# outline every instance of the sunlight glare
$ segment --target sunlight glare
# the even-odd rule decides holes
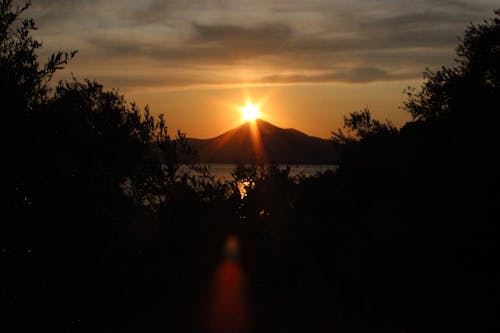
[[[247,103],[241,110],[243,116],[243,120],[246,121],[252,121],[260,117],[259,106],[259,105],[254,104],[251,102],[247,102]]]

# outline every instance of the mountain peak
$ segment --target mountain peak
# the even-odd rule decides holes
[[[276,126],[267,121],[266,121],[261,118],[258,118],[253,121],[258,125],[256,126],[268,126],[277,128],[280,128]]]
[[[241,128],[248,127],[254,124],[258,127],[264,127],[280,129],[279,127],[272,124],[271,123],[260,118],[258,118],[254,120],[247,121],[236,127],[231,130],[235,130]]]
[[[333,163],[336,159],[337,155],[332,143],[328,140],[310,136],[295,129],[284,129],[276,126],[262,119],[247,122],[216,137],[204,140],[191,140],[191,144],[198,152],[199,160],[203,162],[228,163],[249,162],[274,162],[278,163],[303,164]]]
[[[296,129],[290,128],[285,129],[277,126],[265,120],[259,118],[252,121],[248,121],[218,136],[223,136],[228,134],[238,132],[244,135],[250,135],[252,128],[256,128],[258,133],[262,136],[275,135],[286,132],[292,132],[304,136],[308,136],[308,135]]]

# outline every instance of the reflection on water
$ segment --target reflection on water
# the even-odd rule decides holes
[[[318,173],[322,173],[328,171],[336,171],[339,165],[327,164],[305,164],[293,165],[281,164],[277,167],[284,170],[288,167],[291,169],[289,175],[292,177],[301,176],[312,176]],[[210,163],[207,164],[209,172],[214,175],[217,180],[226,181],[233,180],[232,173],[238,165],[234,164]],[[186,165],[181,165],[179,169],[180,172],[185,171],[193,171]]]
[[[237,185],[238,189],[241,199],[244,199],[247,195],[247,190],[255,188],[255,182],[251,181],[239,181]]]
[[[337,170],[338,166],[329,164],[309,164],[289,165],[284,164],[277,166],[281,169],[286,169],[288,166],[290,169],[290,177],[303,176],[310,176],[327,171],[333,171]],[[214,163],[209,165],[210,171],[217,179],[222,180],[232,180],[232,171],[236,168],[236,164],[224,164]]]
[[[229,164],[213,163],[211,164],[188,165],[184,164],[179,166],[177,177],[183,177],[187,175],[191,176],[197,181],[210,179],[223,182],[236,180],[233,174],[238,165],[234,164]],[[328,164],[314,164],[288,165],[283,164],[278,166],[278,168],[284,170],[288,169],[288,177],[306,177],[311,176],[328,171],[336,171],[339,166]],[[153,193],[142,193],[142,203],[146,206],[154,210],[158,209],[164,202],[166,198],[165,194]],[[247,197],[248,189],[255,189],[255,174],[251,174],[239,179],[236,186],[242,200]],[[126,195],[131,196],[136,195],[134,187],[130,178],[127,178],[121,185],[122,189]],[[268,212],[263,211],[259,215],[268,215]]]
[[[328,171],[336,171],[338,167],[337,165],[325,164],[310,164],[290,165],[282,164],[277,167],[283,170],[289,169],[288,175],[291,177],[306,177],[311,176]],[[203,170],[207,171],[214,176],[215,180],[222,181],[222,182],[235,180],[233,174],[238,165],[235,164],[213,163],[209,164],[206,164]],[[244,179],[240,179],[236,185],[242,200],[246,197],[249,189],[255,189],[255,183],[251,176]],[[188,172],[195,176],[202,175],[185,165],[180,167],[181,174],[184,171]]]

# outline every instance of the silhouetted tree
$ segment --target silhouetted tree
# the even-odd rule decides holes
[[[349,117],[344,116],[344,128],[348,130],[346,135],[340,128],[336,132],[332,132],[332,140],[338,144],[346,144],[355,142],[361,140],[366,140],[371,137],[380,136],[393,136],[398,134],[398,129],[390,122],[383,123],[377,120],[372,118],[371,114],[368,108],[366,108],[358,112],[354,112],[350,113]]]
[[[49,90],[48,83],[55,71],[63,66],[76,52],[58,52],[50,56],[45,65],[39,62],[37,52],[42,44],[32,37],[31,32],[36,29],[33,19],[20,20],[21,16],[29,6],[30,2],[21,7],[14,7],[12,0],[1,0],[0,5],[0,89],[2,108],[2,121],[4,125],[0,138],[0,148],[3,157],[1,166],[0,203],[2,208],[2,216],[0,226],[0,241],[3,254],[6,259],[1,284],[9,287],[2,289],[2,300],[6,301],[11,312],[5,316],[17,324],[21,324],[21,313],[35,315],[37,311],[32,311],[47,294],[48,286],[53,284],[55,274],[47,274],[42,281],[33,279],[53,271],[56,259],[49,264],[47,247],[37,246],[49,243],[57,238],[52,232],[60,232],[51,223],[53,216],[42,215],[36,207],[41,203],[34,197],[39,190],[34,183],[41,181],[42,176],[33,170],[42,163],[30,164],[34,157],[37,136],[33,132],[36,127],[35,114],[49,98]],[[47,302],[47,310],[51,309],[55,302]],[[50,317],[43,322],[51,321]],[[30,326],[33,322],[24,324]]]
[[[414,89],[407,90],[408,101],[404,103],[404,109],[410,113],[415,120],[428,120],[444,116],[450,113],[460,114],[469,119],[475,116],[482,120],[486,117],[490,119],[498,119],[498,113],[494,107],[498,105],[498,97],[500,93],[499,63],[500,59],[499,42],[500,28],[500,10],[494,11],[497,16],[477,25],[471,24],[467,29],[456,50],[457,56],[455,60],[457,65],[453,67],[443,67],[435,72],[428,70],[424,73],[424,82],[419,93],[415,93]],[[472,115],[475,110],[478,115]]]
[[[17,9],[12,1],[2,0],[0,4],[0,85],[3,121],[6,125],[2,133],[1,205],[4,209],[0,225],[0,248],[7,261],[2,278],[2,300],[6,300],[10,313],[5,315],[21,330],[31,330],[37,327],[55,331],[73,330],[73,326],[89,325],[96,312],[96,302],[106,304],[106,292],[97,293],[99,284],[105,290],[117,290],[110,281],[119,275],[114,274],[130,258],[126,249],[137,250],[119,235],[141,217],[147,220],[149,215],[124,190],[127,184],[138,173],[153,150],[152,140],[167,155],[166,164],[170,172],[177,167],[174,145],[164,131],[155,132],[149,123],[153,118],[147,113],[145,119],[135,105],[129,106],[117,90],[107,90],[95,82],[77,80],[50,85],[54,73],[63,67],[77,52],[58,52],[50,56],[45,65],[39,62],[37,53],[42,44],[30,35],[36,27],[32,18],[18,23],[30,3]],[[120,255],[110,259],[110,249],[119,249]],[[166,128],[161,117],[162,128]],[[103,277],[99,282],[96,275]]]
[[[20,17],[30,5],[29,0],[24,6],[14,8],[12,0],[1,0],[0,5],[0,91],[2,95],[2,115],[4,123],[9,124],[2,132],[1,143],[2,153],[7,157],[1,167],[5,170],[2,174],[2,202],[12,207],[22,205],[26,199],[21,171],[23,167],[22,156],[28,153],[25,144],[28,139],[25,130],[31,112],[39,105],[47,100],[49,88],[48,84],[54,73],[64,65],[75,55],[76,51],[68,52],[60,51],[51,55],[45,64],[40,64],[37,53],[42,44],[31,36],[31,32],[36,29],[33,19],[26,19],[19,23]]]
[[[493,286],[493,280],[496,275],[494,248],[495,240],[498,236],[496,202],[499,197],[498,154],[500,150],[498,134],[498,113],[500,98],[498,71],[500,64],[500,12],[496,11],[497,17],[468,27],[457,49],[457,66],[443,67],[436,72],[426,71],[420,92],[410,89],[403,107],[414,118],[399,130],[372,119],[368,111],[353,114],[345,120],[345,127],[353,132],[353,136],[346,135],[341,131],[332,134],[334,140],[342,145],[343,152],[340,162],[340,168],[333,182],[343,197],[349,198],[349,206],[357,207],[348,214],[353,217],[351,223],[359,227],[358,237],[364,237],[356,260],[364,277],[358,277],[361,285],[371,285],[366,291],[366,303],[377,306],[394,319],[393,324],[417,331],[452,329],[468,331],[479,329],[491,330],[494,325],[494,316],[490,309],[496,301],[488,295],[487,287],[472,291],[471,285]],[[398,296],[405,286],[413,286],[415,291],[407,293],[403,299]],[[385,293],[379,294],[372,286],[374,280]],[[396,303],[405,304],[408,312],[402,312]],[[414,315],[422,308],[426,308],[420,315]],[[381,233],[387,236],[381,239],[376,236]],[[468,304],[482,304],[474,308]]]

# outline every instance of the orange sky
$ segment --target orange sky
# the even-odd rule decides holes
[[[179,128],[191,137],[202,138],[213,137],[241,123],[237,107],[246,104],[245,96],[258,103],[262,102],[261,110],[265,119],[280,127],[292,127],[314,136],[329,138],[330,132],[342,126],[343,115],[368,107],[376,118],[392,120],[396,125],[402,125],[409,116],[399,108],[406,97],[402,91],[409,86],[420,87],[424,69],[452,65],[458,38],[470,22],[478,23],[491,16],[498,5],[497,0],[454,1],[426,0],[415,1],[405,0],[309,0],[233,0],[229,1],[213,0],[192,1],[178,0],[37,0],[25,14],[35,19],[39,28],[34,35],[43,42],[42,59],[55,50],[79,50],[77,56],[56,79],[71,79],[72,72],[77,78],[95,80],[108,88],[118,88],[128,101],[135,101],[141,106],[149,104],[153,113],[165,115],[173,134]]]
[[[191,137],[202,138],[213,137],[242,123],[242,116],[239,110],[245,103],[247,98],[260,105],[262,118],[280,127],[298,129],[310,135],[326,138],[330,137],[330,132],[343,125],[343,116],[368,106],[376,118],[390,120],[397,125],[401,125],[409,119],[408,113],[399,109],[404,98],[403,89],[410,84],[417,86],[420,80],[409,80],[404,82],[353,84],[291,85],[280,85],[259,87],[191,88],[171,91],[158,89],[149,91],[127,91],[126,95],[141,105],[149,104],[154,112],[164,113],[171,129],[180,129]]]

